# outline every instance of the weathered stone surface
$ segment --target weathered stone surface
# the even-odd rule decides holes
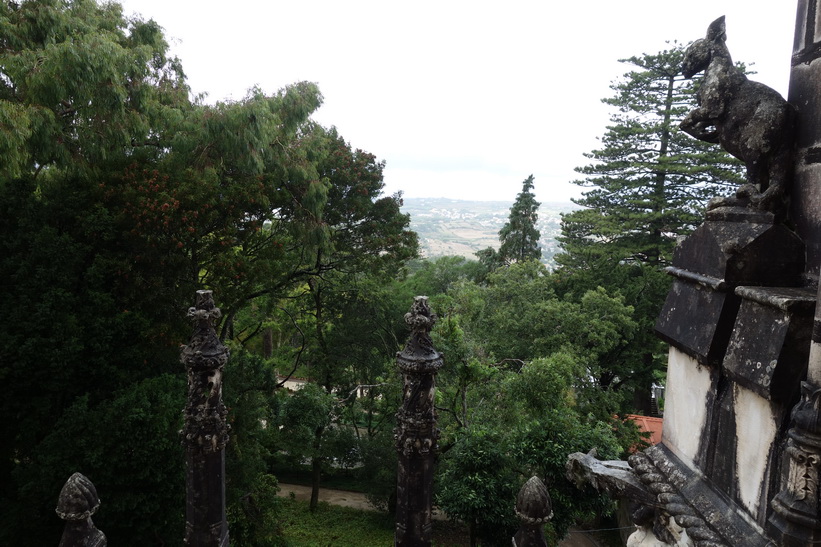
[[[803,272],[805,264],[805,251],[803,243],[797,235],[782,225],[765,222],[765,216],[758,212],[727,207],[708,212],[707,220],[678,245],[674,253],[673,266],[690,272],[719,280],[733,287],[741,285],[759,285],[785,287],[800,286],[803,281]],[[724,218],[738,218],[736,221],[717,220]]]
[[[718,491],[700,474],[684,464],[662,444],[631,456],[630,463],[640,481],[656,494],[656,500],[662,507],[662,511],[673,517],[678,525],[686,530],[687,535],[697,547],[712,545],[725,545],[729,547],[743,545],[766,547],[770,540],[745,517],[737,507],[729,501],[726,495]],[[668,543],[675,543],[674,537]]]
[[[663,441],[678,457],[694,467],[706,461],[710,438],[704,431],[709,431],[714,417],[713,409],[717,392],[720,368],[701,365],[692,357],[671,346],[669,350],[663,431]]]
[[[104,534],[96,528],[92,521],[91,517],[100,508],[100,501],[96,489],[89,479],[80,473],[74,473],[67,481],[60,492],[56,512],[60,518],[66,521],[63,535],[60,542],[59,547],[107,547],[107,540]]]
[[[438,318],[430,309],[426,296],[417,296],[410,310],[405,316],[405,320],[411,330],[411,334],[405,348],[397,354],[396,364],[403,376],[403,403],[397,414],[397,427],[395,431],[395,443],[399,455],[397,485],[397,497],[395,545],[405,547],[431,546],[432,520],[432,500],[434,460],[439,431],[436,427],[436,414],[434,406],[435,386],[435,375],[443,364],[442,356],[433,347],[430,332]]]
[[[768,532],[784,546],[806,546],[821,543],[821,492],[819,488],[821,461],[821,388],[805,381],[802,385],[801,399],[792,412],[793,425],[789,431],[783,464],[779,491],[772,501],[773,512],[769,521]]]
[[[701,71],[705,73],[698,91],[698,107],[689,112],[680,125],[683,130],[698,139],[720,144],[725,150],[745,163],[747,170],[747,185],[739,189],[735,198],[721,198],[710,205],[749,205],[761,210],[772,212],[781,219],[786,213],[785,207],[793,170],[793,142],[795,138],[796,112],[777,92],[763,84],[751,81],[734,65],[727,47],[725,22],[723,15],[709,26],[706,38],[697,40],[686,49],[682,72],[688,78]]]
[[[816,0],[799,0],[798,4],[788,100],[798,109],[799,120],[796,143],[797,148],[790,212],[790,218],[800,236],[807,244],[808,273],[817,279],[821,262],[821,219],[821,207],[821,153],[821,109],[821,64],[821,23],[818,16],[821,11]]]
[[[516,501],[516,514],[522,524],[513,539],[513,547],[548,547],[543,532],[543,527],[553,516],[551,501],[546,486],[537,476],[532,476],[521,488]]]
[[[670,291],[655,326],[657,334],[668,343],[694,358],[701,364],[709,366],[717,366],[724,356],[740,302],[738,298],[721,283],[716,283],[712,286],[686,277],[679,271]]]
[[[743,299],[723,364],[724,373],[734,381],[767,399],[790,406],[797,400],[799,383],[806,373],[815,303],[815,290],[804,288],[738,287],[735,292]]]
[[[740,506],[747,510],[763,528],[766,521],[769,509],[769,500],[773,494],[774,481],[764,479],[778,469],[779,450],[783,436],[781,429],[786,418],[777,404],[762,397],[758,394],[735,383],[733,387],[733,398],[736,436],[735,462],[736,491],[734,496]],[[723,446],[718,447],[723,450]]]
[[[223,369],[228,359],[229,353],[219,340],[214,329],[214,321],[220,317],[220,310],[215,305],[211,291],[197,291],[196,305],[188,310],[188,315],[195,325],[189,344],[182,348],[181,359],[188,371],[188,396],[184,412],[185,420],[183,429],[180,433],[186,450],[186,520],[185,541],[186,545],[198,547],[227,547],[229,543],[228,527],[225,510],[225,447],[229,439],[226,408],[222,400]]]
[[[708,220],[678,246],[674,254],[673,266],[667,271],[676,278],[656,324],[656,331],[666,341],[706,365],[717,366],[723,359],[742,299],[733,292],[737,285],[793,287],[802,283],[804,266],[804,246],[798,237],[784,226],[752,221],[767,217],[764,213],[736,208],[716,209],[714,218],[723,219],[732,214],[746,220],[742,222],[728,222],[724,220]]]
[[[566,464],[566,476],[580,488],[587,483],[599,492],[608,494],[613,499],[625,498],[646,506],[656,506],[655,495],[648,490],[644,484],[640,482],[626,461],[617,460],[611,461],[601,461],[595,458],[595,450],[587,454],[578,452],[570,455]]]
[[[731,383],[720,377],[719,381],[714,389],[713,403],[709,410],[709,420],[706,427],[701,433],[704,440],[701,447],[701,452],[697,461],[698,468],[719,488],[731,496],[735,496],[735,456],[737,439],[734,409],[733,387]]]

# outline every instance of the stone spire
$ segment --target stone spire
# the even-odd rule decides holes
[[[438,317],[430,310],[427,296],[417,296],[405,320],[411,330],[411,334],[403,351],[397,353],[396,363],[403,378],[403,403],[397,414],[397,427],[395,431],[396,446],[399,456],[397,484],[397,499],[395,545],[404,547],[431,546],[432,486],[436,445],[439,434],[436,424],[436,415],[434,407],[435,375],[443,363],[441,355],[434,348],[429,334]]]
[[[189,309],[188,314],[194,324],[194,330],[188,345],[182,348],[181,361],[185,364],[188,375],[188,395],[184,412],[185,422],[181,434],[186,450],[186,520],[185,545],[199,547],[228,547],[228,528],[225,512],[225,447],[229,439],[226,408],[222,400],[223,369],[229,357],[229,351],[219,340],[214,329],[214,323],[222,314],[213,301],[212,291],[202,290],[197,292],[195,306]]]

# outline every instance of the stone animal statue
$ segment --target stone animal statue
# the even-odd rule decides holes
[[[681,124],[681,129],[697,139],[713,143],[720,143],[725,150],[746,164],[747,183],[737,190],[735,198],[721,198],[711,201],[708,209],[726,205],[749,206],[778,214],[784,210],[792,171],[793,145],[797,115],[795,109],[774,90],[763,84],[749,80],[733,63],[726,43],[725,19],[724,15],[709,25],[706,38],[697,40],[687,48],[682,68],[683,75],[688,78],[704,70],[704,78],[697,93],[698,107],[689,112]]]

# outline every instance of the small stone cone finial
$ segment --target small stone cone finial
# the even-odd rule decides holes
[[[94,514],[98,509],[100,505],[100,501],[96,489],[89,479],[82,474],[78,472],[72,475],[65,483],[60,493],[56,510],[61,519],[66,520],[82,520],[87,518]]]
[[[95,527],[90,517],[100,508],[100,501],[96,489],[91,481],[81,473],[76,472],[65,483],[60,493],[56,510],[57,515],[66,522],[64,532],[59,547],[106,547],[107,542],[105,535]]]
[[[514,547],[546,547],[546,542],[543,533],[543,527],[553,516],[551,500],[545,484],[536,476],[532,476],[521,488],[516,500],[516,514],[521,522],[519,530],[514,537],[513,541]]]

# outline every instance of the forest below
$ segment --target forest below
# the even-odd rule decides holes
[[[642,440],[624,414],[648,412],[650,388],[664,382],[665,348],[652,329],[670,283],[665,273],[677,239],[699,224],[705,201],[741,181],[739,165],[719,149],[681,134],[677,124],[693,104],[696,83],[681,76],[682,47],[624,60],[629,71],[612,85],[612,120],[575,182],[586,190],[559,222],[551,269],[544,264],[533,176],[524,180],[493,241],[474,255],[421,259],[419,241],[399,195],[383,195],[383,160],[351,146],[335,128],[319,126],[311,117],[323,100],[317,85],[301,81],[274,93],[252,88],[244,99],[207,105],[191,95],[179,60],[169,55],[167,41],[156,22],[124,17],[120,5],[89,0],[31,0],[0,5],[0,297],[6,320],[0,335],[0,377],[7,389],[1,401],[0,545],[54,545],[62,530],[53,507],[63,482],[76,470],[91,478],[105,502],[94,521],[114,545],[181,545],[185,492],[180,431],[187,384],[178,351],[191,334],[186,313],[198,289],[211,289],[222,312],[217,333],[231,351],[223,388],[231,426],[226,475],[231,543],[240,546],[283,545],[275,470],[309,464],[316,488],[331,466],[356,467],[360,486],[382,511],[393,510],[396,484],[395,414],[402,394],[394,358],[409,333],[402,320],[416,295],[427,295],[439,319],[431,335],[446,361],[436,380],[439,443],[434,502],[450,517],[468,524],[475,539],[486,545],[506,544],[517,524],[510,507],[522,483],[535,474],[546,482],[555,514],[547,529],[554,543],[573,523],[611,511],[611,502],[564,479],[566,455],[596,449],[601,459],[617,459]],[[307,386],[292,394],[283,388],[282,377],[308,378]]]

